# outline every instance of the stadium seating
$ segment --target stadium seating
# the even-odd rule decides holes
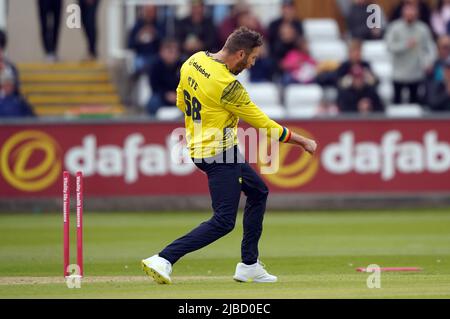
[[[136,98],[138,106],[142,107],[146,106],[152,94],[152,90],[150,85],[149,84],[148,77],[146,76],[142,76],[138,79],[136,87]]]
[[[310,42],[316,42],[334,41],[340,39],[340,32],[339,27],[337,23],[334,19],[304,19],[303,22],[304,32],[306,40]]]
[[[278,87],[272,83],[269,82],[265,83],[249,83],[245,86],[250,97],[252,101],[260,107],[277,105],[281,105],[280,101],[280,97]]]
[[[381,40],[375,40],[373,41],[364,41],[362,47],[362,58],[367,61],[372,63],[375,62],[391,62],[392,58],[390,53],[387,48],[385,41]]]
[[[247,70],[243,70],[236,78],[238,79],[241,84],[246,85],[248,83],[250,83],[250,72]]]
[[[183,117],[183,113],[175,106],[164,106],[157,110],[156,117],[159,120],[166,121],[177,120]]]
[[[380,80],[381,81],[390,81],[392,80],[393,66],[391,62],[386,61],[384,61],[379,62],[373,62],[371,65],[372,69],[374,73]]]
[[[381,81],[378,87],[378,93],[382,100],[386,103],[390,103],[390,101],[392,101],[394,94],[394,90],[393,85],[391,81]]]
[[[274,119],[283,119],[287,117],[286,109],[282,105],[280,99],[280,95],[278,87],[272,83],[269,82],[265,83],[249,83],[245,85],[250,97],[254,103],[260,107],[268,116]]]
[[[290,118],[308,118],[313,116],[317,114],[318,108],[323,97],[323,89],[318,85],[313,84],[311,85],[300,85],[294,84],[288,86],[285,91],[285,103],[287,108],[287,112]]]
[[[392,76],[393,68],[391,55],[388,50],[385,41],[381,40],[377,40],[375,41],[364,41],[362,48],[362,54],[363,60],[369,62],[376,76],[382,81],[392,81]]]
[[[294,118],[309,118],[317,115],[321,100],[325,98],[325,92],[319,85],[305,85],[295,84],[287,86],[284,90],[273,83],[251,83],[249,70],[245,70],[236,77],[245,87],[254,103],[258,105],[264,112],[274,119]],[[304,36],[307,41],[311,55],[321,64],[332,63],[337,65],[348,59],[348,47],[346,42],[342,39],[338,22],[332,19],[320,18],[303,19]],[[393,70],[392,57],[384,40],[371,40],[362,42],[362,59],[370,63],[374,73],[380,81],[378,88],[378,93],[386,105],[390,105],[386,111],[387,116],[418,116],[423,113],[422,109],[416,105],[409,105],[391,106],[394,93],[392,81]],[[142,77],[137,86],[137,103],[142,106],[146,105],[152,93],[146,77]],[[157,113],[156,118],[163,120],[170,120],[179,119],[180,115],[177,109],[172,107],[164,107]],[[326,100],[336,100],[336,88],[331,96]]]
[[[310,107],[306,107],[302,106],[297,109],[290,109],[287,111],[288,115],[288,118],[293,119],[303,119],[312,118],[318,115],[319,111],[318,106]]]
[[[287,118],[287,112],[285,108],[280,105],[267,105],[260,108],[265,113],[271,118],[277,120],[279,120]]]
[[[346,45],[344,41],[340,40],[333,40],[335,41],[323,42],[312,42],[308,45],[312,56],[319,62],[330,61],[336,61],[341,62],[345,61],[348,57],[348,50]]]
[[[399,105],[389,105],[386,109],[386,116],[389,117],[419,117],[423,116],[424,112],[421,106],[417,104],[403,104]]]

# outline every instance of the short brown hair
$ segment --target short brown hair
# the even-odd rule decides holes
[[[254,48],[259,47],[263,45],[263,39],[262,35],[255,31],[251,30],[246,27],[240,27],[233,32],[228,38],[224,46],[224,49],[231,53],[234,53],[240,50],[244,50],[246,53],[250,53]]]

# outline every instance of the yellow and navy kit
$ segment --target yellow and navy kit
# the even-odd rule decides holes
[[[270,136],[284,142],[289,140],[291,132],[286,128],[273,121],[252,102],[246,90],[230,71],[224,63],[215,59],[207,52],[202,51],[193,55],[182,65],[179,85],[177,89],[177,106],[185,115],[186,136],[191,158],[206,158],[214,156],[238,144],[237,131],[238,123],[240,118],[255,128],[264,128],[269,136],[272,132],[277,132],[277,136]]]

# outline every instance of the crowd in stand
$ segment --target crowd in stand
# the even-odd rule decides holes
[[[20,94],[20,86],[18,70],[14,64],[6,57],[5,52],[7,41],[7,37],[5,33],[0,30],[0,118],[9,117],[30,117],[35,116],[31,106],[27,102]]]
[[[7,58],[5,53],[7,42],[7,34],[2,30],[0,30],[0,118],[23,117],[33,117],[35,114],[32,107],[21,94],[19,76],[18,70],[14,63]],[[42,45],[47,62],[52,63],[58,62],[58,43],[63,5],[62,0],[37,0]],[[88,54],[85,60],[93,60],[97,59],[97,10],[100,0],[78,0],[78,5],[80,6],[81,20],[87,41]]]
[[[47,62],[58,62],[58,52],[59,34],[60,30],[63,5],[63,0],[38,0],[38,5],[41,39]],[[87,43],[88,52],[86,60],[95,60],[97,57],[97,13],[100,0],[78,0],[78,4],[80,9],[81,20]]]
[[[384,111],[387,103],[397,104],[408,103],[420,104],[431,111],[450,111],[450,0],[437,0],[436,7],[431,7],[423,0],[401,0],[388,18],[382,11],[382,24],[370,29],[367,24],[370,13],[367,9],[370,0],[338,0],[345,18],[347,32],[343,37],[348,45],[348,60],[337,63],[330,63],[316,60],[309,48],[309,42],[305,37],[304,25],[292,0],[281,0],[281,16],[268,24],[262,24],[249,6],[242,2],[232,5],[206,5],[200,0],[192,0],[186,17],[168,23],[175,14],[175,7],[147,5],[138,7],[138,17],[134,27],[127,33],[127,48],[135,53],[132,78],[147,76],[151,87],[151,96],[146,106],[147,113],[153,116],[163,106],[174,105],[176,101],[175,91],[178,83],[181,64],[192,54],[201,50],[214,52],[220,49],[231,32],[237,27],[245,26],[261,33],[265,39],[261,56],[249,73],[249,82],[254,83],[275,82],[282,88],[295,84],[317,84],[326,89],[332,88],[336,94],[332,99],[324,98],[319,109],[319,114],[359,113],[364,114]],[[0,32],[0,117],[11,116],[33,116],[33,110],[21,96],[17,68],[5,57],[6,35]],[[394,89],[392,101],[387,101],[379,95],[380,81],[369,62],[364,60],[362,53],[363,42],[373,40],[384,41],[393,60],[392,84]],[[61,0],[38,0],[41,26],[42,42],[48,62],[58,61],[57,48],[61,8]],[[88,59],[97,59],[96,41],[96,12],[100,0],[78,0],[82,11],[82,19],[88,45]]]
[[[293,1],[286,0],[282,1],[281,17],[264,26],[249,7],[241,3],[230,7],[228,15],[222,15],[222,19],[217,19],[217,11],[223,12],[223,6],[206,6],[201,0],[195,0],[191,2],[189,15],[175,23],[175,29],[170,31],[165,28],[167,8],[149,5],[140,8],[138,21],[129,34],[128,47],[136,53],[135,66],[136,74],[149,74],[152,94],[147,110],[153,116],[161,105],[174,105],[174,94],[178,80],[180,64],[193,53],[202,50],[213,52],[221,48],[227,37],[236,27],[245,26],[260,32],[266,39],[261,56],[249,73],[250,83],[272,82],[284,87],[290,84],[318,84],[325,88],[332,87],[337,90],[337,96],[325,112],[336,113],[356,112],[365,113],[385,111],[386,101],[379,96],[377,88],[380,82],[369,63],[362,58],[362,41],[384,40],[393,60],[393,71],[392,78],[394,90],[393,104],[410,103],[425,105],[432,111],[450,111],[449,97],[450,93],[450,0],[438,0],[436,8],[430,8],[426,2],[421,0],[402,0],[388,18],[382,11],[382,23],[380,27],[370,28],[366,24],[370,14],[367,10],[368,0],[349,0],[347,9],[344,13],[348,33],[344,37],[348,44],[348,60],[336,66],[316,61],[309,49],[304,35],[303,24]]]

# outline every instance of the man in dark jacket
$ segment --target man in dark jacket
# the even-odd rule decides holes
[[[358,40],[351,40],[349,51],[349,60],[343,63],[336,72],[336,82],[338,90],[338,106],[341,112],[357,112],[361,114],[365,114],[373,112],[383,112],[384,106],[376,90],[379,81],[373,73],[369,64],[361,59],[361,42]]]
[[[3,66],[0,72],[0,118],[11,117],[27,117],[34,116],[34,113],[31,107],[21,95],[15,94],[16,89],[14,76],[12,70]]]
[[[159,57],[152,67],[149,76],[152,93],[150,100],[147,106],[147,110],[150,115],[155,115],[158,109],[163,106],[176,106],[176,89],[178,85],[180,73],[181,63],[179,48],[177,41],[172,39],[165,39],[161,46]]]
[[[136,55],[134,65],[134,70],[135,74],[140,74],[148,71],[153,62],[157,59],[161,40],[164,36],[164,29],[161,24],[158,23],[157,18],[157,7],[153,5],[142,6],[139,12],[139,17],[136,23],[130,32],[128,38],[128,48],[134,51]]]
[[[362,68],[355,65],[352,69],[349,87],[340,89],[338,95],[338,106],[341,112],[356,113],[363,115],[375,112],[384,112],[384,106],[376,91],[375,87],[368,85],[364,78],[364,73]]]
[[[215,50],[217,47],[217,31],[212,19],[206,15],[203,1],[199,0],[191,0],[191,14],[187,17],[178,22],[176,33],[179,40],[182,46],[183,58],[187,58],[196,52],[204,50],[211,51]]]
[[[289,24],[295,29],[297,36],[303,36],[303,25],[301,19],[297,15],[294,1],[290,0],[282,0],[282,13],[281,17],[273,21],[269,24],[268,33],[268,42],[271,46],[270,48],[273,53],[280,44],[278,43],[280,39],[279,35],[281,26],[285,23]]]
[[[365,75],[365,79],[368,85],[373,86],[378,85],[378,79],[374,74],[369,63],[363,60],[362,59],[362,41],[354,39],[350,42],[349,49],[349,60],[342,63],[336,71],[336,83],[338,87],[345,86],[345,77],[351,74],[353,67],[357,66],[360,67]]]
[[[429,96],[429,106],[432,111],[439,112],[450,112],[450,55],[445,62],[444,67],[444,82],[435,82],[431,90],[431,94]]]
[[[14,80],[14,86],[15,90],[14,94],[18,95],[20,94],[20,90],[19,73],[17,68],[14,63],[9,60],[6,56],[7,36],[7,34],[2,30],[0,30],[0,66],[11,70]]]

